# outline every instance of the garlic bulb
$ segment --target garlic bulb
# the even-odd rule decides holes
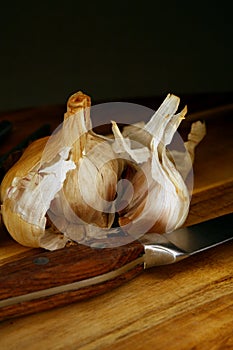
[[[180,113],[175,114],[179,104],[179,98],[169,94],[158,110],[147,124],[138,123],[127,127],[121,132],[116,123],[112,122],[113,136],[109,137],[95,134],[91,128],[90,110],[91,102],[89,97],[80,91],[69,98],[63,124],[52,136],[35,141],[29,146],[20,159],[5,176],[1,185],[1,212],[5,226],[14,239],[25,246],[42,247],[51,250],[62,248],[71,241],[84,243],[93,237],[102,238],[114,232],[112,228],[116,215],[119,216],[119,224],[125,232],[135,238],[149,231],[164,232],[177,228],[183,224],[188,214],[190,198],[188,190],[181,173],[187,175],[192,165],[194,149],[206,132],[202,123],[194,123],[185,146],[187,152],[168,152],[167,147],[186,112],[186,107]]]
[[[188,141],[184,144],[186,152],[173,151],[168,154],[167,147],[171,142],[175,132],[187,112],[186,106],[180,113],[175,114],[179,104],[179,98],[169,94],[160,107],[147,124],[139,128],[129,127],[121,134],[115,122],[113,124],[113,132],[115,137],[114,150],[124,156],[124,158],[131,157],[131,164],[136,164],[141,163],[136,154],[143,149],[140,145],[147,146],[150,151],[150,157],[143,161],[139,169],[134,174],[130,174],[129,179],[131,184],[128,190],[130,196],[132,194],[132,185],[134,189],[134,195],[128,206],[120,212],[119,224],[126,231],[132,235],[138,236],[143,232],[151,232],[162,233],[171,231],[179,227],[183,224],[187,217],[189,209],[190,197],[188,189],[182,176],[186,177],[191,169],[194,158],[194,148],[201,141],[205,134],[205,125],[199,122],[194,123],[188,137]],[[129,144],[133,137],[134,144],[131,149]],[[127,187],[125,190],[125,197],[128,198]],[[140,147],[135,149],[135,141]]]
[[[104,206],[108,206],[115,198],[118,180],[123,169],[123,163],[115,159],[111,145],[106,138],[95,134],[91,131],[90,108],[90,98],[79,92],[69,98],[63,125],[52,137],[38,140],[31,144],[20,159],[9,171],[5,176],[1,185],[1,199],[2,203],[1,210],[4,223],[7,229],[14,239],[23,245],[34,247],[42,247],[52,250],[64,247],[76,231],[76,239],[80,240],[83,236],[87,236],[90,229],[85,223],[90,223],[95,227],[107,228],[111,227],[115,216],[113,211],[109,211]],[[103,158],[99,152],[94,152],[92,159],[85,156],[86,152],[90,154],[91,149],[100,149],[109,161],[105,163],[97,161]],[[83,196],[88,195],[88,200],[83,200]],[[77,175],[81,167],[83,173]],[[81,190],[79,184],[85,184]],[[100,197],[104,200],[98,202]],[[94,233],[98,230],[93,229]]]

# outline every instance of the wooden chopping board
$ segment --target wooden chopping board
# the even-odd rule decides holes
[[[233,316],[233,244],[229,243],[170,266],[158,267],[145,272],[126,284],[105,294],[92,299],[52,310],[0,323],[0,349],[38,349],[42,347],[46,349],[106,349],[110,347],[114,349],[190,349],[195,347],[202,349],[219,349],[233,347],[233,336],[232,332]],[[207,136],[197,150],[194,172],[195,176],[195,186],[190,213],[187,224],[191,224],[226,213],[233,211],[233,151],[232,114],[228,113],[214,118],[207,118]],[[29,249],[23,247],[12,241],[8,234],[0,235],[0,262],[7,257],[14,259],[14,255]]]

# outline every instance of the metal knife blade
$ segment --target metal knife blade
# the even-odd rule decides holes
[[[187,227],[181,228],[169,233],[163,235],[153,234],[146,234],[141,241],[144,245],[145,253],[145,268],[153,267],[153,266],[170,264],[202,251],[216,246],[233,239],[233,212],[216,218]]]

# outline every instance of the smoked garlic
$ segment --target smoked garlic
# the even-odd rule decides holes
[[[119,224],[125,232],[133,237],[139,237],[149,231],[162,233],[175,229],[183,224],[188,214],[190,197],[185,178],[192,167],[195,147],[205,135],[205,125],[198,122],[193,124],[185,146],[185,152],[169,151],[167,147],[171,142],[175,132],[187,111],[185,107],[180,113],[175,114],[179,104],[179,98],[169,94],[147,124],[139,123],[120,130],[113,120],[112,125],[113,136],[108,137],[94,133],[91,124],[90,112],[91,100],[80,91],[69,98],[63,124],[52,136],[35,141],[29,146],[20,159],[5,176],[1,185],[1,211],[4,224],[14,239],[23,245],[33,247],[41,247],[51,250],[62,248],[70,241],[85,243],[90,238],[103,238],[115,231],[112,226],[118,218]]]
[[[179,104],[179,98],[169,94],[160,107],[145,126],[138,128],[127,127],[122,135],[115,122],[113,125],[113,131],[115,138],[114,150],[127,158],[127,156],[131,158],[131,165],[140,163],[137,154],[141,148],[130,148],[129,141],[131,139],[140,145],[147,146],[150,152],[150,156],[144,161],[136,172],[128,178],[131,184],[129,188],[129,194],[133,193],[131,187],[133,186],[134,194],[128,206],[120,212],[119,224],[126,231],[132,235],[138,236],[143,232],[151,232],[162,233],[171,231],[181,226],[186,219],[189,211],[190,195],[188,189],[184,180],[191,169],[194,158],[194,148],[201,140],[205,134],[205,125],[199,122],[194,123],[188,137],[188,141],[184,144],[185,148],[185,152],[174,151],[168,154],[167,147],[171,142],[174,135],[179,125],[187,112],[186,106],[180,113],[175,114]],[[127,199],[127,187],[124,194]]]
[[[110,228],[114,219],[114,211],[108,209],[116,195],[117,183],[123,169],[122,161],[116,161],[111,145],[105,137],[93,133],[91,129],[90,110],[90,98],[79,91],[68,99],[67,110],[62,127],[49,138],[44,138],[36,141],[31,144],[20,159],[9,171],[4,178],[1,187],[1,199],[2,203],[1,210],[4,223],[7,229],[14,239],[23,245],[34,247],[42,247],[52,250],[64,247],[70,239],[81,240],[87,236],[97,232],[95,227]],[[94,230],[89,229],[88,224],[92,225]],[[91,149],[98,150],[92,154]],[[103,163],[104,156],[107,161]],[[86,154],[90,155],[89,159]]]

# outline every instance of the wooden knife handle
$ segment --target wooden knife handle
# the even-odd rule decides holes
[[[14,260],[5,261],[4,265],[0,267],[0,320],[45,310],[95,296],[120,285],[126,281],[131,279],[143,270],[143,258],[140,259],[144,252],[143,245],[138,242],[134,242],[129,244],[120,246],[116,248],[106,248],[102,249],[79,245],[73,245],[57,251],[49,252],[42,249],[32,249],[18,255],[14,256]],[[98,276],[107,276],[107,279],[102,281],[94,280]],[[85,286],[85,283],[77,286],[77,282],[89,280],[89,285]],[[118,271],[118,276],[108,276],[113,271]],[[132,263],[139,258],[138,264]],[[129,268],[124,269],[125,266]]]

